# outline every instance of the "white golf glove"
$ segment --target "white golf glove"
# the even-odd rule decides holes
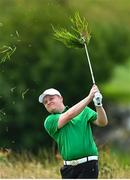
[[[93,100],[95,106],[101,107],[102,105],[102,98],[103,98],[101,93],[100,92],[96,92],[94,97]]]

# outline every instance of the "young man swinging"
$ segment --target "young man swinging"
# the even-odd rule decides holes
[[[53,139],[57,142],[59,151],[64,161],[64,166],[60,169],[61,175],[63,179],[67,178],[68,179],[72,178],[74,179],[78,178],[79,179],[84,178],[88,179],[93,178],[98,178],[98,150],[93,138],[91,127],[92,122],[93,123],[98,126],[106,126],[108,122],[106,114],[102,104],[102,96],[97,86],[93,85],[89,93],[86,97],[76,104],[70,108],[66,107],[63,102],[63,98],[58,90],[51,88],[44,91],[39,97],[39,102],[43,104],[50,115],[45,119],[44,124],[46,130]],[[96,110],[95,111],[88,107],[89,103],[93,100]]]

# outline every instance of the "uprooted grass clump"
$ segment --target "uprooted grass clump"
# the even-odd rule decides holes
[[[74,18],[70,18],[71,24],[72,22],[71,31],[66,30],[68,29],[63,28],[55,29],[53,26],[54,34],[55,39],[63,43],[68,47],[73,48],[73,47],[76,48],[82,48],[84,47],[84,43],[86,43],[88,45],[89,42],[91,37],[90,34],[89,30],[88,29],[88,23],[86,19],[85,18],[81,18],[79,14],[80,13],[75,13],[75,14]]]

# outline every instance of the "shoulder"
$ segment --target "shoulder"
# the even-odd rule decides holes
[[[47,131],[53,131],[54,130],[55,131],[56,130],[58,126],[58,122],[60,114],[52,114],[48,116],[47,117],[44,122],[44,126]]]
[[[93,121],[96,120],[97,116],[97,112],[92,109],[91,108],[87,106],[86,108],[85,106],[84,113],[86,114],[87,118],[89,121]]]
[[[91,112],[96,113],[93,109],[87,106],[84,108],[85,113],[86,112],[90,112],[91,114]]]
[[[44,124],[48,122],[50,122],[54,120],[55,119],[59,118],[59,115],[61,114],[51,114],[47,116],[44,122]]]

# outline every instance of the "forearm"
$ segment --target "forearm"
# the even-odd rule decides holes
[[[68,116],[69,119],[71,119],[78,115],[90,102],[91,101],[89,97],[89,96],[85,98],[78,103],[71,107],[68,111],[63,114],[66,116]]]
[[[76,116],[89,104],[91,100],[90,96],[88,96],[82,100],[78,103],[73,106],[72,107],[62,114],[61,115],[59,119],[58,126],[60,128],[65,125],[65,124],[71,120]]]
[[[106,113],[103,107],[96,107],[97,117],[97,121],[96,119],[95,124],[97,124],[99,126],[106,126],[108,123],[108,121]]]

